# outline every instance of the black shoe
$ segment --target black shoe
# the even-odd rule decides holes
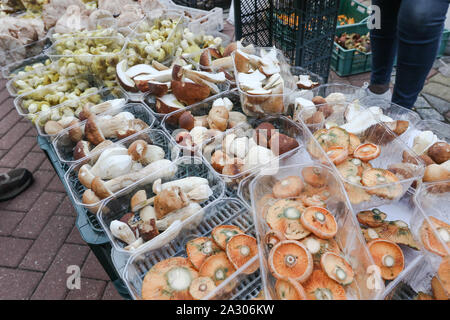
[[[29,170],[21,168],[17,168],[19,169],[14,169],[6,173],[0,174],[0,201],[5,201],[14,198],[28,188],[33,182],[33,178],[32,174]]]

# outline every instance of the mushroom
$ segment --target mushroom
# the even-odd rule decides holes
[[[82,121],[87,119],[92,115],[103,113],[108,111],[112,111],[121,109],[125,104],[126,100],[122,98],[118,99],[115,99],[106,101],[96,105],[93,105],[89,103],[84,105],[82,110],[79,115],[79,119]]]
[[[129,245],[136,241],[136,239],[135,235],[129,226],[125,223],[118,220],[113,220],[110,224],[110,230],[113,236],[119,239]]]
[[[146,141],[142,140],[136,140],[129,146],[128,151],[134,161],[138,161],[143,164],[146,165],[156,161],[164,158],[165,154],[164,150],[160,147],[155,145],[149,145]]]
[[[229,113],[228,126],[226,127],[231,128],[233,128],[240,124],[241,123],[247,122],[247,116],[244,114],[240,112],[234,111],[230,111]]]
[[[228,109],[224,106],[213,106],[210,111],[207,119],[209,126],[209,128],[224,131],[227,129],[228,123],[229,113]]]
[[[50,120],[45,123],[44,130],[48,135],[55,135],[62,131],[64,129],[62,125],[61,125],[56,121]]]
[[[194,128],[195,124],[195,119],[191,112],[189,111],[187,112],[183,112],[183,114],[179,117],[178,121],[179,127],[190,131],[191,130]],[[200,123],[203,124],[203,122]]]
[[[204,178],[192,176],[193,177],[188,177],[171,181],[161,184],[161,179],[155,180],[152,189],[155,194],[159,193],[163,190],[168,189],[174,187],[179,187],[183,192],[188,193],[200,186],[204,185],[208,185],[208,180]]]
[[[296,83],[299,90],[300,89],[305,89],[309,90],[319,85],[319,83],[311,80],[309,75],[300,75],[299,77],[299,81]]]
[[[169,213],[184,207],[188,205],[188,199],[185,193],[179,187],[175,186],[170,188],[163,190],[154,197],[154,206],[156,214],[156,219],[161,219]]]
[[[139,119],[134,119],[134,116],[126,112],[122,112],[111,118],[107,117],[98,117],[94,115],[91,115],[86,122],[85,127],[85,135],[88,141],[96,145],[105,140],[105,138],[123,138],[149,127],[146,123]]]
[[[203,212],[202,207],[196,202],[191,202],[186,206],[168,214],[164,218],[156,220],[156,227],[160,230],[164,230],[168,229],[171,224],[178,220],[183,221],[195,215],[200,219],[201,219]]]
[[[137,88],[135,83],[126,73],[127,64],[127,60],[123,60],[116,64],[116,76],[119,83],[126,91],[133,92],[138,92],[138,88]]]
[[[90,161],[92,166],[97,161],[101,153],[99,152],[102,150],[113,145],[113,142],[110,140],[105,140],[90,150],[89,155],[91,157]]]
[[[167,94],[163,96],[156,99],[156,109],[158,113],[163,113],[165,114],[173,112],[178,110],[182,108],[184,108],[184,106],[177,98],[174,94]]]
[[[74,160],[78,160],[84,158],[88,156],[90,152],[90,143],[87,141],[81,140],[77,142],[74,149],[73,156]]]
[[[187,105],[190,105],[203,100],[209,96],[211,91],[209,86],[204,84],[200,84],[193,82],[189,82],[176,80],[172,80],[171,85],[172,91],[177,100]]]
[[[83,164],[85,165],[81,166],[78,172],[78,179],[82,185],[89,189],[91,188],[92,181],[94,180],[96,176],[92,174],[91,169],[93,168],[88,164]]]
[[[176,173],[177,167],[172,165],[173,163],[169,160],[163,159],[154,162],[141,169],[140,171],[128,173],[105,182],[100,177],[95,177],[91,184],[91,188],[99,198],[104,199],[112,195],[116,192],[130,185],[135,182],[142,180],[143,183],[149,183],[159,178],[170,178]]]
[[[98,211],[100,207],[99,203],[101,200],[91,189],[87,189],[83,194],[82,199],[83,205],[84,203],[87,207],[87,208],[91,213],[96,214]],[[108,213],[109,211],[107,207],[103,207],[103,212]]]

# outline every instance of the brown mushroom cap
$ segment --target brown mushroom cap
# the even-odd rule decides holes
[[[81,166],[78,172],[78,179],[82,185],[86,187],[87,188],[91,188],[93,180],[96,178],[90,171],[91,170],[91,166],[87,164],[83,164],[85,165]]]
[[[228,44],[223,53],[223,57],[225,57],[230,56],[232,52],[234,52],[237,48],[237,43],[235,42],[230,42],[232,43]]]
[[[104,141],[105,139],[104,135],[98,127],[96,123],[96,119],[95,115],[91,115],[87,120],[85,126],[85,135],[87,140],[95,145],[96,145]]]
[[[104,199],[112,195],[113,194],[107,187],[104,181],[99,177],[95,177],[91,184],[91,188],[100,199]]]
[[[82,141],[78,141],[74,149],[73,156],[74,160],[78,160],[84,158],[88,156],[90,151],[90,144],[88,141],[80,140]]]
[[[135,140],[128,148],[128,153],[132,158],[135,161],[137,161],[141,159],[146,153],[148,144],[146,141],[142,140]]]
[[[147,88],[147,92],[155,96],[160,97],[164,95],[168,92],[170,85],[170,83],[166,83],[155,81],[148,81],[146,86]]]
[[[136,208],[142,203],[147,200],[146,190],[139,190],[133,195],[130,201],[131,207],[133,212],[137,211]]]
[[[209,51],[210,50],[204,50],[200,56],[200,58],[199,62],[203,70],[207,71],[211,71],[211,69],[209,68],[211,64],[211,55]]]
[[[179,81],[177,80],[172,80],[171,85],[172,91],[175,96],[177,100],[187,105],[190,105],[203,100],[210,96],[210,89],[207,85],[203,85],[196,83]]]
[[[91,207],[88,206],[94,204],[95,204],[101,201],[101,200],[91,189],[87,189],[83,194],[82,198],[82,202],[89,207],[88,208],[88,209],[90,212],[95,214],[98,210],[99,209],[99,205]]]
[[[88,102],[83,106],[82,110],[79,114],[78,117],[80,121],[84,121],[84,120],[88,119],[91,114],[90,109],[93,105],[92,103]]]
[[[47,121],[44,127],[44,130],[46,134],[51,135],[55,135],[57,134],[64,129],[58,122],[54,121],[50,120],[52,121]]]
[[[69,131],[69,136],[72,142],[77,142],[83,139],[83,132],[82,128],[78,125],[80,122],[78,119],[74,119],[69,123],[68,127],[70,128]]]
[[[179,117],[178,121],[179,127],[190,131],[195,125],[195,120],[191,113],[192,112],[183,112],[181,116]]]

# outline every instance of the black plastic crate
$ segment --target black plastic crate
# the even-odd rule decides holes
[[[258,46],[275,46],[281,50],[292,65],[301,66],[321,76],[326,81],[328,77],[334,38],[337,22],[337,15],[339,7],[339,0],[278,0],[274,1],[266,0],[235,0],[234,5],[236,39],[240,39]]]
[[[229,9],[231,4],[231,0],[172,0],[175,4],[193,8],[204,10],[208,10],[208,11],[216,7],[219,7],[225,9]]]

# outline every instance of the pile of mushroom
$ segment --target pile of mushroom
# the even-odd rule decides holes
[[[78,114],[72,113],[66,115],[65,113],[57,120],[49,120],[45,122],[44,129],[45,133],[51,135],[55,135],[59,133],[66,128],[71,127],[77,125],[81,121],[86,120],[88,117],[106,112],[112,112],[115,110],[119,110],[123,107],[125,103],[125,99],[113,99],[94,105],[91,103],[86,103]],[[79,141],[81,139],[79,134],[71,133],[71,140],[75,142]],[[80,128],[82,136],[84,133],[84,128]],[[111,116],[103,116],[107,118],[111,118]]]
[[[412,150],[419,156],[426,166],[423,178],[423,182],[432,182],[450,180],[450,144],[440,139],[431,131],[425,130],[427,131],[421,131],[414,137]],[[446,192],[450,190],[450,182],[441,185],[433,191]],[[414,163],[417,162],[405,153],[403,155],[403,162],[416,164]]]
[[[144,243],[154,238],[167,229],[176,221],[183,221],[196,214],[200,213],[203,210],[199,203],[208,199],[213,193],[209,186],[207,179],[199,177],[189,177],[162,183],[161,179],[156,180],[152,186],[152,191],[155,196],[148,198],[145,190],[140,190],[135,193],[131,199],[130,203],[131,211],[123,216],[120,220],[113,220],[110,224],[110,228],[112,235],[126,244],[125,250],[132,250],[137,248]]]
[[[338,125],[338,123],[343,123],[340,127],[353,134],[360,135],[366,132],[371,132],[372,138],[377,143],[384,144],[389,142],[395,137],[391,134],[386,134],[386,128],[378,123],[383,123],[393,132],[397,135],[403,134],[409,128],[409,122],[404,120],[394,120],[390,117],[383,114],[383,109],[379,107],[374,107],[364,108],[357,99],[348,104],[345,94],[336,92],[330,94],[325,98],[317,95],[310,100],[300,97],[295,98],[295,109],[294,116],[297,120],[299,113],[303,120],[307,124],[324,124],[327,129]]]
[[[143,179],[146,184],[161,178],[171,178],[175,174],[177,169],[172,164],[170,160],[164,159],[165,153],[161,147],[150,144],[143,140],[136,140],[127,148],[119,144],[115,144],[105,148],[101,154],[91,157],[90,162],[84,164],[79,168],[78,175],[78,179],[83,186],[87,188],[83,195],[82,200],[84,204],[89,205],[97,204],[100,200],[108,197],[128,186]]]
[[[295,81],[298,89],[305,90],[310,90],[320,85],[320,83],[318,82],[312,81],[310,75],[300,75],[298,76],[294,76]]]
[[[237,177],[240,174],[256,168],[262,165],[267,164],[278,156],[296,148],[299,146],[298,142],[293,138],[281,133],[269,122],[263,122],[254,129],[244,125],[237,128],[224,136],[222,140],[212,141],[204,147],[203,152],[205,156],[211,155],[211,164],[216,171],[224,175],[236,177],[236,179],[233,178],[231,182],[235,182],[244,177]]]
[[[166,121],[173,121],[177,120],[179,128],[187,130],[176,133],[175,139],[178,143],[184,146],[192,146],[199,145],[208,139],[215,136],[228,129],[233,128],[242,123],[247,122],[247,117],[243,113],[236,111],[232,111],[233,107],[232,101],[229,98],[225,97],[223,98],[219,98],[213,101],[209,114],[201,116],[193,116],[190,111],[185,111],[179,116],[169,117]]]
[[[244,52],[243,50],[237,49],[234,54],[234,62],[236,70],[238,73],[238,81],[240,89],[246,93],[244,96],[243,110],[249,115],[275,114],[284,113],[284,101],[283,97],[284,87],[284,81],[280,73],[281,69],[280,62],[277,57],[277,50],[273,48],[267,52],[261,48],[260,56]]]

